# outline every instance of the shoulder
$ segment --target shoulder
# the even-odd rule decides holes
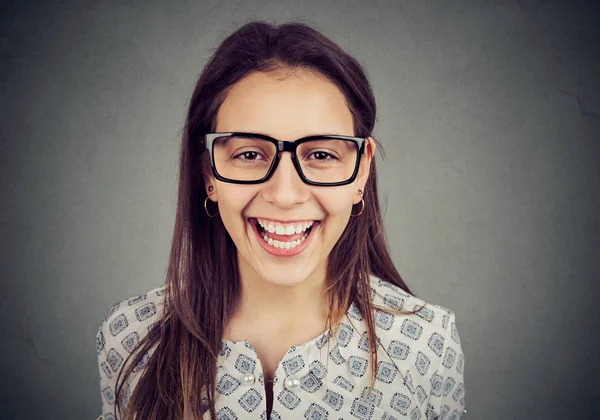
[[[160,286],[146,293],[118,302],[111,307],[99,325],[96,337],[96,341],[102,398],[106,413],[106,406],[114,404],[116,389],[115,390],[116,380],[127,358],[135,349],[137,345],[160,320],[163,311],[165,290],[164,286]]]
[[[374,318],[378,340],[388,352],[394,354],[401,359],[409,355],[416,358],[416,366],[436,366],[439,371],[453,366],[462,376],[462,369],[464,361],[460,338],[457,330],[455,313],[450,309],[443,306],[431,303],[411,295],[392,283],[373,277],[371,283],[374,307]],[[425,375],[425,369],[418,374]]]
[[[382,308],[385,312],[390,311],[393,315],[395,319],[409,319],[423,328],[432,331],[447,331],[451,328],[450,321],[454,322],[455,314],[451,309],[429,302],[410,294],[394,284],[375,276],[371,276],[371,285],[372,297],[376,310],[376,315]],[[398,311],[406,312],[411,311],[415,311],[415,313],[410,315],[404,314]]]
[[[117,346],[119,343],[126,352],[130,353],[132,349],[133,339],[126,340],[125,337],[141,336],[144,335],[159,322],[164,304],[164,286],[160,286],[146,293],[118,302],[112,306],[103,319],[98,329],[98,351]]]
[[[413,381],[421,402],[424,395],[428,395],[428,408],[432,413],[453,412],[461,413],[464,408],[464,355],[456,324],[455,312],[443,306],[427,302],[408,293],[392,283],[373,277],[371,283],[374,305],[374,316],[377,338],[388,356],[395,361],[407,362],[405,366],[406,380]],[[402,313],[414,311],[414,314]]]
[[[443,306],[427,302],[408,293],[392,283],[373,277],[371,283],[374,305],[374,317],[378,340],[390,358],[399,361],[409,361],[406,373],[407,378],[420,378],[423,388],[431,397],[432,410],[438,413],[450,407],[461,413],[464,407],[464,382],[463,378],[464,356],[456,324],[455,312]],[[414,314],[401,313],[415,310]]]

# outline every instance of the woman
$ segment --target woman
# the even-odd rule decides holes
[[[203,71],[191,99],[183,137],[177,215],[166,285],[113,306],[98,331],[98,351],[104,419],[121,418],[154,419],[266,419],[325,418],[396,419],[460,418],[464,410],[463,358],[453,312],[414,297],[394,266],[387,249],[378,198],[374,154],[378,144],[371,135],[376,117],[375,98],[364,72],[357,61],[313,28],[295,23],[273,26],[263,22],[250,22],[225,39]]]

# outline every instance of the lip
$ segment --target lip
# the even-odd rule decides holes
[[[266,243],[259,232],[255,222],[254,223],[255,218],[250,218],[248,222],[254,232],[256,240],[265,251],[271,255],[281,257],[290,257],[295,256],[301,253],[309,246],[312,241],[312,238],[316,232],[320,223],[319,221],[315,221],[315,223],[311,229],[309,236],[298,246],[294,248],[286,249],[282,249],[271,246]],[[273,219],[264,219],[267,220],[275,220]]]

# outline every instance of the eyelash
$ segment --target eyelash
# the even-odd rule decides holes
[[[234,155],[234,159],[240,158],[239,157],[250,153],[254,153],[258,155],[260,155],[260,153],[255,151],[245,151],[247,152],[243,152],[235,156]],[[245,158],[242,160],[257,160],[255,159],[245,159]]]
[[[318,160],[338,160],[336,157],[329,153],[322,151],[314,151],[316,152],[312,152],[309,156],[317,153],[322,153],[328,156],[328,158],[324,159],[315,159]]]

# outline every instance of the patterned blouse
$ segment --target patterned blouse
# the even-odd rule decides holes
[[[413,315],[390,315],[377,309],[373,312],[379,341],[376,380],[373,392],[368,393],[371,379],[366,325],[356,306],[351,305],[334,335],[327,332],[307,342],[291,347],[279,363],[273,378],[273,403],[270,419],[367,419],[456,420],[465,413],[465,391],[463,377],[464,359],[453,311],[427,302],[424,309]],[[161,316],[165,292],[163,286],[142,295],[116,304],[107,314],[98,331],[97,346],[103,414],[99,419],[114,420],[115,382],[127,356]],[[232,342],[224,339],[217,365],[216,408],[218,420],[266,420],[266,394],[261,364],[255,351],[248,341]],[[370,280],[374,304],[392,309],[414,310],[426,303],[394,285],[373,276]],[[126,385],[125,405],[139,378],[143,366]]]

